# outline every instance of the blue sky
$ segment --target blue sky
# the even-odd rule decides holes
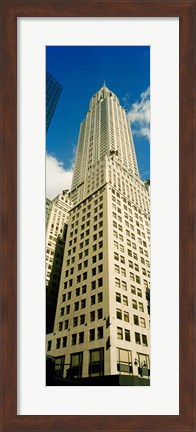
[[[122,106],[127,109],[127,113],[131,124],[141,179],[150,178],[150,90],[150,48],[146,46],[137,47],[123,46],[51,46],[46,48],[46,69],[64,86],[46,137],[46,149],[47,153],[46,162],[46,193],[48,197],[52,198],[64,188],[70,187],[80,123],[85,117],[84,113],[88,110],[89,102],[94,93],[102,86],[104,79],[107,87],[117,95]]]

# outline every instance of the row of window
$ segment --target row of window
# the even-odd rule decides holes
[[[70,313],[72,306],[74,312],[85,308],[86,306],[86,298],[79,301],[74,302],[72,305],[66,305],[65,307],[61,307],[60,312],[60,316],[64,316],[66,313],[66,315]],[[103,301],[103,292],[101,292],[99,293],[91,296],[90,299],[90,304],[91,306],[101,302]]]
[[[121,340],[130,341],[131,341],[130,330],[121,328],[122,327],[117,327],[117,338]],[[147,346],[148,346],[147,337],[146,335],[140,335],[140,333],[135,332],[135,343],[140,344],[141,344],[142,341],[142,345]]]
[[[103,277],[99,277],[96,281],[92,281],[91,284],[91,289],[99,288],[103,286]],[[88,274],[89,273],[85,272],[81,275],[78,275],[76,278],[76,282],[77,284],[82,282],[83,281],[87,280]],[[73,286],[73,279],[68,280],[70,281],[65,281],[64,284],[64,289],[66,289]],[[96,276],[96,268],[97,270],[96,266],[93,270],[92,268],[92,276]],[[98,273],[102,272],[103,270],[103,265],[99,266]]]
[[[126,306],[128,306],[128,297],[124,295],[119,294],[121,293],[116,292],[116,302],[121,303]],[[139,302],[138,302],[134,299],[132,299],[132,308],[135,309],[139,309],[139,311],[144,312],[144,308],[143,303]]]

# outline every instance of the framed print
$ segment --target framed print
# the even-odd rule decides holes
[[[193,337],[194,229],[193,221],[194,169],[193,147],[194,143],[194,40],[194,5],[193,1],[155,2],[66,2],[11,2],[4,0],[2,6],[3,28],[2,61],[2,131],[2,293],[3,307],[2,312],[3,346],[2,352],[3,430],[115,430],[194,430],[194,392],[192,371],[194,341]],[[146,45],[151,47],[151,63],[152,191],[152,301],[152,374],[150,387],[94,387],[59,387],[45,386],[45,370],[44,357],[45,343],[43,311],[45,294],[43,287],[45,275],[44,265],[45,217],[43,209],[45,205],[45,108],[45,45],[83,46],[124,45]],[[159,149],[155,144],[158,140]]]

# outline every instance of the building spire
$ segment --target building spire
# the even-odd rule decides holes
[[[105,82],[105,78],[103,78],[103,87],[106,87]]]

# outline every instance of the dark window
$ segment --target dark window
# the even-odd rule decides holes
[[[61,340],[59,337],[56,341],[56,349],[59,349],[60,347]]]
[[[84,332],[80,332],[79,335],[79,344],[83,343],[84,341]]]
[[[85,308],[86,306],[86,299],[82,299],[84,300],[81,300],[81,308]]]
[[[80,323],[81,325],[85,323],[85,314],[81,314],[83,315],[80,315]]]
[[[89,332],[89,340],[91,341],[95,340],[95,329],[90,329]]]
[[[75,302],[74,305],[74,311],[80,310],[79,309],[79,302]]]
[[[103,293],[101,292],[102,293],[98,293],[98,302],[102,302],[103,300]]]
[[[141,344],[140,338],[140,334],[139,333],[135,333],[135,341],[137,344]]]
[[[95,311],[91,311],[90,314],[90,319],[91,323],[93,321],[95,321]]]
[[[97,317],[98,319],[102,319],[103,317],[103,309],[98,309],[97,312]]]
[[[102,339],[103,337],[103,327],[98,327],[97,330],[97,337],[98,339]]]
[[[73,327],[77,326],[78,324],[78,317],[74,317],[73,320]]]
[[[95,295],[91,296],[91,305],[94,305],[95,303]]]
[[[77,334],[73,334],[72,337],[72,345],[76,345],[77,339]]]
[[[130,330],[126,329],[125,330],[125,339],[126,341],[130,341],[131,340],[130,335]]]

